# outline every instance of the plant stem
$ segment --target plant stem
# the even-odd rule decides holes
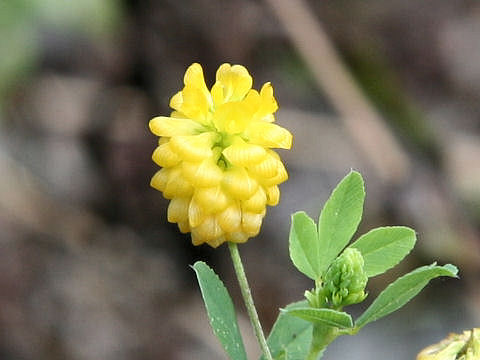
[[[251,293],[251,291],[247,280],[242,262],[237,245],[236,243],[229,242],[228,244],[233,264],[247,311],[254,331],[266,360],[273,360],[272,356],[268,347],[266,339],[261,326]]]
[[[312,337],[312,341],[309,354],[307,355],[306,360],[317,360],[321,358],[324,352],[326,347],[338,336],[338,332],[336,328],[328,326],[320,325],[316,324],[313,328]]]

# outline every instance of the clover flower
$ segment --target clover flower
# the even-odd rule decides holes
[[[161,116],[153,118],[149,124],[151,131],[160,137],[158,146],[152,156],[155,163],[162,167],[152,178],[151,186],[163,193],[164,197],[171,200],[168,207],[168,222],[177,223],[181,233],[191,232],[193,245],[207,243],[214,248],[226,241],[241,243],[258,234],[266,211],[266,205],[274,206],[278,204],[280,195],[278,184],[287,180],[288,174],[278,154],[272,148],[290,149],[292,142],[292,136],[289,131],[275,124],[274,113],[278,108],[270,82],[264,84],[259,92],[252,88],[252,78],[244,66],[223,64],[217,70],[215,83],[209,91],[205,83],[201,66],[195,62],[187,70],[184,77],[184,88],[171,98],[170,107],[174,109],[170,117]]]
[[[430,346],[422,350],[417,356],[417,360],[475,360],[480,358],[480,328],[473,328],[475,329],[465,331],[461,334],[451,333],[447,338],[436,344]]]

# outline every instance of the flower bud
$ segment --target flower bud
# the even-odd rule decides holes
[[[330,304],[337,308],[361,302],[365,299],[367,295],[364,290],[368,280],[364,267],[364,260],[362,254],[357,249],[351,248],[347,248],[340,256],[336,258],[327,271],[324,278],[324,295]]]
[[[447,338],[436,344],[429,346],[420,352],[417,357],[417,360],[475,360],[480,358],[480,328],[475,328],[464,332],[460,334],[451,333]]]

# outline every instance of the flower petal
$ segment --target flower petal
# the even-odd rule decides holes
[[[270,206],[275,206],[278,204],[280,197],[280,192],[278,186],[274,185],[275,186],[268,187],[266,190],[267,200],[267,204]]]
[[[207,216],[201,224],[192,229],[192,235],[195,239],[195,241],[207,242],[219,245],[221,245],[214,241],[224,234],[223,231],[217,222],[215,216]]]
[[[212,213],[216,213],[224,209],[229,203],[229,199],[220,186],[200,188],[195,191],[194,197],[197,204],[205,209],[205,212]]]
[[[248,108],[244,102],[226,102],[217,108],[213,116],[213,123],[218,130],[224,132],[231,134],[237,134],[243,132],[252,121],[253,112]]]
[[[181,223],[188,222],[188,215],[190,200],[190,198],[175,198],[170,201],[168,208],[167,215],[167,220],[172,223]]]
[[[287,180],[288,178],[288,174],[282,162],[278,160],[277,165],[277,172],[275,176],[270,178],[265,178],[261,180],[261,183],[266,186],[267,186],[277,185]]]
[[[224,90],[223,86],[220,82],[216,82],[212,87],[211,92],[211,94],[213,102],[215,108],[217,108],[224,103]]]
[[[260,93],[253,89],[249,91],[244,101],[253,114],[252,117],[254,121],[274,122],[275,118],[274,118],[273,114],[278,108],[277,103],[273,95],[273,89],[270,83],[266,83],[262,88]]]
[[[153,161],[160,166],[165,167],[172,167],[180,163],[181,159],[176,153],[171,150],[169,142],[167,142],[157,147],[153,153],[152,156]]]
[[[162,145],[169,142],[170,141],[170,137],[159,137],[158,145]]]
[[[170,171],[168,175],[168,179],[163,191],[164,197],[168,199],[172,199],[176,197],[188,197],[192,195],[194,190],[192,184],[182,176],[182,169],[179,167],[175,167]]]
[[[243,99],[247,93],[251,88],[253,82],[252,78],[248,72],[246,68],[240,65],[235,65],[231,66],[230,64],[226,63],[221,65],[217,71],[216,75],[216,79],[223,87],[223,95],[224,101],[238,101]]]
[[[216,248],[222,244],[227,241],[225,236],[223,235],[221,236],[216,238],[212,240],[206,242],[211,246],[211,247]]]
[[[199,163],[194,163],[186,162],[182,163],[183,173],[185,177],[195,188],[200,187],[210,187],[215,186],[219,184],[223,177],[223,171],[214,163],[212,159],[207,159]]]
[[[206,86],[203,73],[203,70],[200,64],[196,63],[194,63],[188,67],[185,73],[184,78],[184,82],[185,86],[190,86],[195,87],[197,88],[203,92],[208,93],[208,89]]]
[[[250,237],[255,236],[259,233],[262,222],[264,215],[260,214],[253,213],[247,212],[243,212],[242,215],[242,228],[245,233]]]
[[[274,156],[272,155],[273,151],[272,150],[268,150],[266,155],[262,161],[256,164],[250,164],[247,169],[258,177],[265,178],[271,178],[277,175],[278,169],[278,164],[279,160]]]
[[[240,208],[237,203],[233,203],[217,215],[217,221],[224,231],[228,233],[233,232],[238,230],[241,224],[241,212]]]
[[[256,213],[261,213],[265,210],[267,199],[266,193],[265,192],[262,187],[258,187],[258,188],[254,195],[249,198],[249,199],[242,201],[242,211],[244,211]]]
[[[189,224],[191,228],[194,228],[199,225],[203,222],[206,216],[205,212],[203,211],[203,207],[197,203],[193,198],[190,202],[188,212],[188,216]]]
[[[172,137],[170,142],[172,150],[180,156],[183,160],[188,161],[199,161],[212,156],[213,155],[212,148],[218,135],[213,132],[207,132],[197,135],[192,135],[178,136]]]
[[[189,119],[174,118],[170,117],[158,116],[149,121],[149,125],[151,132],[158,136],[162,136],[171,137],[181,135],[191,135],[196,134],[201,131],[202,127],[199,123]]]
[[[208,124],[208,116],[209,110],[213,105],[212,99],[204,80],[203,71],[201,67],[198,63],[193,63],[187,70],[184,77],[184,82],[185,86],[181,92],[174,95],[170,102],[170,106],[174,109],[179,111],[186,115],[190,118],[204,124]]]
[[[180,231],[180,232],[185,233],[187,233],[191,231],[188,220],[186,221],[178,222],[178,224],[177,224]]]
[[[175,118],[179,118],[184,119],[188,118],[187,116],[179,111],[174,110],[174,111],[171,112],[170,117]]]
[[[226,171],[223,180],[222,184],[225,190],[234,198],[240,200],[244,200],[250,198],[256,191],[258,187],[258,183],[253,178],[249,176],[248,172],[244,168],[236,167],[232,167]]]
[[[256,121],[250,123],[246,129],[245,132],[246,135],[251,142],[259,145],[271,148],[277,148],[290,149],[292,144],[292,136],[290,132],[284,128],[275,124],[261,121]]]
[[[273,88],[270,82],[266,82],[262,87],[261,92],[260,90],[261,104],[258,113],[262,118],[267,115],[270,114],[274,113],[278,109],[278,105],[274,97],[273,92]]]
[[[222,154],[233,164],[239,166],[247,166],[252,165],[258,163],[265,158],[266,154],[266,150],[261,146],[247,143],[239,137],[236,137],[233,144],[223,150]]]
[[[183,102],[183,98],[182,91],[180,91],[175,94],[175,96],[174,94],[170,100],[169,106],[173,109],[179,111],[182,107]]]
[[[211,100],[201,90],[196,87],[186,85],[182,91],[183,102],[180,107],[174,109],[183,113],[189,118],[197,121],[202,124],[208,124],[208,120],[209,110]]]
[[[226,236],[227,240],[231,242],[238,243],[245,243],[249,238],[249,236],[245,233],[242,231],[238,231],[231,233],[227,233]]]
[[[168,180],[168,176],[171,169],[163,168],[161,170],[157,171],[151,180],[150,185],[154,188],[160,191],[164,190]]]

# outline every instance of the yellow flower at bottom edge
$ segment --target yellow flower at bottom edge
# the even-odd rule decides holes
[[[280,194],[278,185],[287,180],[288,174],[278,154],[272,148],[290,149],[292,142],[292,136],[289,131],[275,124],[274,113],[278,107],[270,83],[265,83],[259,92],[252,88],[252,78],[244,66],[224,64],[217,70],[215,83],[209,91],[206,85],[201,66],[195,62],[187,70],[184,77],[184,88],[170,99],[170,107],[174,109],[170,117],[159,116],[152,119],[149,124],[151,131],[161,139],[152,156],[155,163],[162,167],[152,178],[151,186],[162,192],[165,198],[171,199],[168,209],[168,222],[177,223],[181,233],[191,232],[193,245],[206,243],[215,248],[226,241],[241,243],[258,234],[268,205],[273,206],[278,204]]]
[[[421,351],[417,356],[417,360],[476,360],[480,359],[480,328],[472,328],[474,329],[463,331],[463,334],[450,333],[448,337],[436,344],[429,346]]]

